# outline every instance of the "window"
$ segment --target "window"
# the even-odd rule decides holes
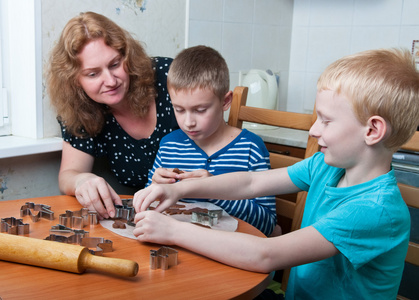
[[[0,128],[0,158],[60,150],[62,145],[61,139],[57,138],[44,139],[43,120],[42,76],[41,0],[0,0],[0,20],[1,78],[1,85],[2,91],[0,100],[1,110],[9,112],[7,120],[2,116],[3,124]],[[8,103],[6,103],[4,98],[7,98]]]
[[[8,107],[9,107],[6,88],[4,88],[3,73],[3,65],[2,61],[4,61],[2,48],[3,42],[2,40],[4,35],[3,30],[5,27],[5,19],[3,13],[2,4],[0,3],[0,41],[0,136],[5,135],[9,135],[11,132],[10,124],[8,116],[9,116],[9,111]]]
[[[3,49],[8,49],[8,55],[7,59],[8,63],[7,69],[8,83],[6,86],[10,100],[11,106],[10,108],[11,112],[12,134],[23,137],[34,138],[43,138],[42,105],[42,63],[41,52],[42,48],[41,41],[41,5],[40,0],[10,0],[3,1],[6,5],[8,40],[2,40],[6,42]]]

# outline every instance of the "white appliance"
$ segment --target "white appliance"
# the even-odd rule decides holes
[[[248,87],[248,93],[246,105],[256,107],[270,109],[276,109],[277,105],[279,76],[275,75],[271,70],[263,70],[253,69],[246,72],[239,71],[239,85]],[[276,128],[270,126],[246,122],[244,122],[242,127],[249,129],[269,129]]]

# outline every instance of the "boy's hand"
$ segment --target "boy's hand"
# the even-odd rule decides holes
[[[150,242],[169,245],[175,243],[170,238],[176,235],[176,231],[175,227],[179,221],[154,211],[145,211],[136,214],[134,221],[137,224],[133,232],[139,241],[144,242]]]
[[[197,170],[189,172],[183,172],[177,175],[176,178],[178,180],[195,179],[200,178],[204,178],[212,176],[214,176],[206,170],[204,169],[200,169],[198,170]]]
[[[176,177],[178,174],[177,169],[157,168],[154,173],[152,179],[152,184],[167,184],[174,183],[177,181]]]
[[[188,179],[205,178],[213,175],[206,170],[201,169],[189,172],[183,171],[176,168],[172,169],[162,168],[157,168],[152,178],[152,183],[165,184],[175,183],[177,181]]]
[[[154,201],[159,201],[158,205],[155,209],[156,211],[161,212],[165,210],[177,202],[181,198],[176,195],[175,189],[175,185],[169,184],[152,184],[146,188],[139,191],[134,194],[133,201],[133,206],[137,212],[145,211]]]

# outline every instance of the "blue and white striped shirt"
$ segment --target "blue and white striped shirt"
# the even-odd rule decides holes
[[[229,144],[212,155],[209,156],[190,139],[183,131],[179,129],[165,136],[161,141],[160,146],[153,167],[150,172],[148,178],[148,186],[152,181],[152,176],[157,168],[177,168],[184,171],[192,171],[200,169],[204,169],[213,175],[217,175],[227,173],[241,171],[261,171],[270,169],[269,154],[261,138],[255,134],[245,129]],[[276,205],[274,196],[268,196],[242,200],[195,199],[181,199],[187,202],[208,201],[224,209],[228,214],[244,220],[257,228],[269,237],[276,223]]]

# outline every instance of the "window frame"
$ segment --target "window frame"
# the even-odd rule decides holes
[[[42,55],[42,45],[41,0],[1,0],[0,7],[2,19],[2,55],[3,59],[2,72],[2,86],[7,89],[7,97],[9,101],[9,115],[11,130],[10,135],[0,137],[0,158],[62,150],[62,139],[57,137],[49,138],[44,138],[43,110]]]
[[[1,1],[0,4],[0,60],[0,136],[9,135],[11,134],[11,128],[9,120],[9,106],[7,94],[7,90],[4,86],[3,79],[3,55],[4,51],[2,48],[3,42],[2,40],[5,35],[4,30],[6,24],[5,19],[3,14],[4,10],[2,6],[3,6]]]

